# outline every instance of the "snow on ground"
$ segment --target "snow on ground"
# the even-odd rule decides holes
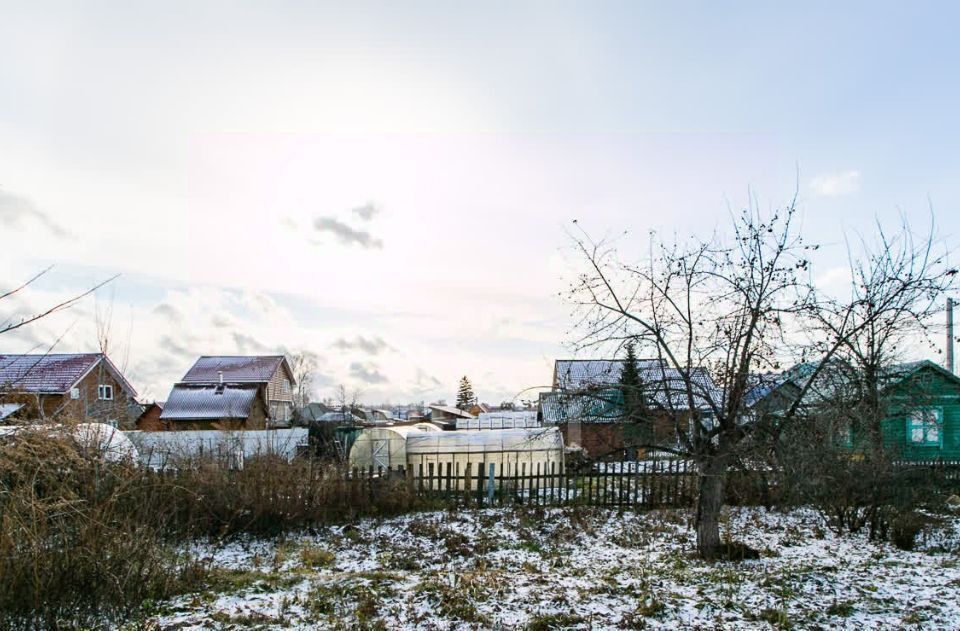
[[[425,513],[328,528],[275,541],[249,541],[196,547],[216,567],[217,588],[205,594],[182,597],[162,606],[155,621],[162,629],[241,628],[342,628],[443,629],[485,628],[572,629],[719,629],[820,628],[825,629],[960,628],[960,518],[950,518],[924,534],[916,552],[868,542],[865,535],[834,536],[817,513],[802,509],[785,514],[741,507],[726,514],[725,532],[762,552],[760,560],[710,563],[695,559],[687,511],[622,512],[604,509],[485,510]]]

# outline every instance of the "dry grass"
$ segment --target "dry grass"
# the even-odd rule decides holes
[[[21,433],[0,443],[0,586],[0,626],[14,628],[112,628],[122,621],[134,619],[152,603],[180,593],[202,591],[215,580],[207,568],[182,552],[182,542],[194,537],[240,534],[269,535],[363,516],[396,514],[416,507],[402,480],[350,480],[331,468],[304,461],[287,462],[269,458],[248,460],[243,471],[232,471],[213,460],[184,461],[176,472],[159,473],[130,464],[109,463],[86,457],[70,439],[39,431]],[[310,558],[319,565],[325,560],[318,554]]]

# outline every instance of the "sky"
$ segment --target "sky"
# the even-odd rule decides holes
[[[467,2],[0,2],[0,290],[12,287],[52,264],[54,268],[28,289],[0,303],[0,319],[16,318],[120,273],[120,277],[70,310],[2,337],[0,353],[96,351],[96,317],[110,325],[110,353],[146,400],[161,399],[200,354],[312,353],[317,359],[316,397],[328,397],[340,383],[371,402],[453,401],[460,376],[469,375],[481,400],[496,403],[551,383],[553,359],[574,356],[571,308],[560,296],[578,265],[571,248],[572,221],[593,235],[618,234],[628,249],[651,230],[684,235],[720,228],[753,195],[764,209],[782,206],[797,192],[806,239],[823,244],[825,275],[843,262],[843,234],[871,235],[876,221],[936,222],[945,240],[960,233],[960,40],[954,35],[960,9],[955,3]]]

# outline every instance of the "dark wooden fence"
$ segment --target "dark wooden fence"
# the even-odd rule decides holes
[[[588,470],[576,471],[563,469],[555,463],[547,465],[522,466],[512,471],[499,471],[494,463],[468,463],[461,469],[458,463],[434,463],[412,467],[353,469],[349,474],[352,479],[369,481],[374,485],[378,480],[403,479],[411,492],[419,497],[458,505],[499,506],[514,504],[549,506],[581,505],[590,506],[650,508],[691,506],[696,492],[697,478],[695,465],[683,459],[626,463],[598,463]]]

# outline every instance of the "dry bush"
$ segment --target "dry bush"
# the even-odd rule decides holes
[[[194,588],[203,575],[203,570],[160,540],[156,522],[143,518],[158,507],[141,506],[142,512],[132,510],[131,498],[140,480],[140,471],[130,465],[110,464],[82,458],[71,441],[42,432],[23,432],[0,444],[0,585],[0,615],[10,628],[100,627],[131,616],[144,601],[160,599]]]
[[[209,573],[184,552],[191,537],[246,533],[267,535],[365,516],[395,514],[418,507],[403,478],[353,479],[338,469],[306,460],[287,461],[269,457],[248,459],[243,470],[231,470],[215,458],[201,458],[180,462],[174,471],[158,472],[129,463],[109,463],[88,456],[66,435],[46,430],[22,431],[0,442],[0,586],[0,627],[29,628],[112,627],[120,621],[135,617],[143,604],[206,588]]]

